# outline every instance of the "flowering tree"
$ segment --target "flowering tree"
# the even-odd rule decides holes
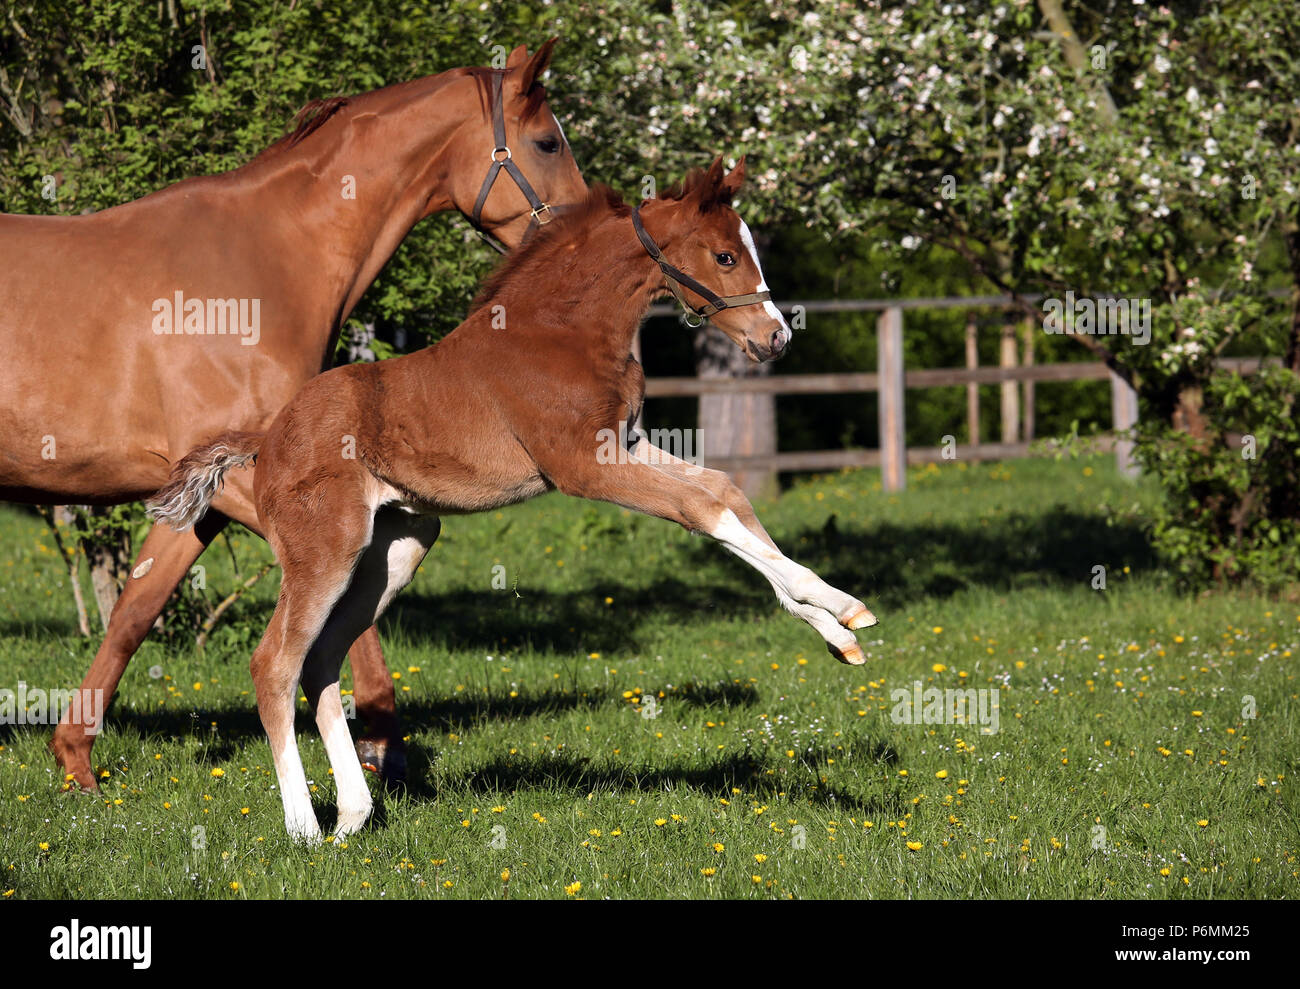
[[[698,146],[745,150],[758,168],[745,208],[768,220],[798,217],[832,237],[866,236],[895,253],[900,268],[935,246],[951,250],[991,284],[1023,300],[1028,296],[1134,299],[1152,307],[1148,332],[1074,336],[1139,390],[1143,411],[1137,454],[1169,492],[1165,510],[1153,521],[1155,538],[1189,580],[1255,578],[1268,583],[1295,580],[1300,450],[1294,407],[1300,371],[1300,237],[1297,226],[1300,107],[1294,6],[1287,0],[1225,0],[1165,5],[1128,0],[1089,5],[1027,0],[965,5],[935,0],[756,4],[726,20],[709,16],[703,5],[676,2],[670,14],[604,14],[595,4],[556,5],[557,14],[600,55],[579,68],[577,137],[595,174],[673,173]],[[1282,358],[1249,380],[1215,369],[1216,357],[1245,351]],[[1024,310],[1041,320],[1043,309],[1024,300]]]

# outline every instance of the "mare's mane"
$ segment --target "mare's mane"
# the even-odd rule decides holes
[[[258,159],[275,153],[292,149],[331,120],[343,109],[353,104],[354,98],[337,95],[310,101],[297,112],[291,130],[257,155]],[[487,119],[491,120],[492,92],[492,78],[508,71],[481,67],[468,67],[460,70],[459,74],[467,75],[476,82],[482,112]],[[524,95],[525,100],[520,116],[520,124],[528,123],[546,103],[547,91],[541,83],[535,81]],[[431,76],[402,82],[371,92],[382,92],[386,89],[407,88],[437,76]]]

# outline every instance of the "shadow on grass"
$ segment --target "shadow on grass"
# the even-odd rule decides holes
[[[456,695],[443,699],[402,700],[397,711],[407,729],[435,734],[464,733],[488,722],[510,723],[557,716],[575,710],[616,712],[631,707],[620,691],[602,688],[581,691],[569,690],[510,697],[504,694]],[[142,743],[150,737],[172,740],[192,739],[204,748],[206,758],[214,762],[227,762],[242,753],[249,742],[266,737],[252,696],[245,705],[229,703],[200,709],[162,708],[142,710],[111,704],[105,720],[114,730]],[[760,697],[757,691],[739,683],[687,683],[664,691],[676,706],[730,710],[758,705]],[[0,744],[7,744],[35,731],[48,739],[54,726],[0,724]],[[295,729],[301,738],[318,736],[313,715],[300,704],[296,709]],[[420,759],[426,767],[429,760],[413,750],[409,755],[413,771]],[[361,737],[365,726],[356,721],[349,725],[355,737]],[[646,694],[659,692],[660,687],[649,687]]]
[[[863,599],[887,621],[888,612],[927,598],[946,598],[963,591],[983,588],[1005,593],[1028,587],[1088,587],[1096,564],[1139,571],[1159,565],[1147,538],[1136,522],[1109,525],[1100,516],[1062,504],[1037,512],[1008,514],[977,525],[970,522],[887,523],[841,532],[835,515],[823,526],[776,536],[783,551],[830,583]],[[561,593],[532,589],[519,598],[507,591],[459,591],[442,595],[408,594],[398,598],[380,626],[398,626],[417,641],[449,649],[494,653],[504,649],[530,648],[563,656],[593,651],[635,651],[641,647],[640,629],[668,624],[687,625],[706,615],[758,620],[781,611],[769,587],[753,569],[710,540],[701,540],[684,547],[685,568],[705,575],[696,581],[665,577],[647,586],[616,591],[617,607],[605,606],[602,595],[589,590]]]
[[[835,514],[820,528],[806,527],[784,539],[776,537],[782,550],[832,584],[886,609],[907,606],[922,598],[946,598],[963,591],[982,588],[1000,592],[1025,588],[1088,587],[1096,564],[1112,569],[1129,566],[1136,571],[1160,566],[1148,538],[1136,521],[1108,524],[1104,518],[1080,508],[1059,504],[1040,511],[1009,513],[984,522],[881,523],[872,527],[841,531]],[[753,575],[749,567],[727,553],[722,565],[737,579]],[[700,559],[707,546],[691,546],[688,551]]]
[[[902,815],[903,798],[897,794],[875,793],[863,796],[821,782],[813,769],[790,774],[785,766],[751,751],[715,759],[704,765],[682,765],[671,759],[666,765],[624,765],[606,760],[598,761],[582,756],[555,752],[494,759],[473,768],[451,788],[458,792],[464,788],[480,796],[534,790],[563,794],[578,800],[596,792],[671,793],[681,788],[696,796],[750,800],[803,799],[815,804],[857,813]],[[434,800],[438,796],[431,772],[415,773],[405,791],[414,800]],[[882,766],[897,759],[893,750],[881,742],[869,747],[871,763]],[[813,753],[811,766],[826,762]]]

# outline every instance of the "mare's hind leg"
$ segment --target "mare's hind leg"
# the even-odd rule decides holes
[[[345,594],[339,599],[306,658],[302,674],[302,688],[316,712],[316,720],[334,774],[338,795],[337,835],[351,834],[363,826],[371,811],[372,800],[357,754],[353,747],[339,689],[339,672],[344,653],[360,631],[374,624],[398,591],[408,583],[441,530],[438,518],[416,516],[400,510],[382,507],[374,518],[370,542],[358,562]]]
[[[80,688],[77,702],[69,705],[48,744],[65,776],[71,775],[81,789],[99,789],[90,760],[93,741],[102,725],[105,709],[115,692],[126,667],[175,589],[200,554],[228,522],[225,516],[212,512],[191,529],[181,534],[162,524],[155,524],[150,530],[141,549],[137,565],[112,610],[105,636]]]

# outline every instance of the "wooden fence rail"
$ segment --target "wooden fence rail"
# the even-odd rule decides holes
[[[646,380],[647,398],[694,397],[706,394],[820,395],[879,392],[879,449],[850,449],[789,452],[758,456],[713,457],[707,466],[730,472],[744,470],[800,472],[857,467],[881,467],[885,491],[903,490],[906,482],[905,467],[953,458],[972,461],[1026,457],[1031,443],[1013,441],[1020,431],[1020,396],[1013,391],[1017,382],[1024,388],[1024,417],[1026,440],[1033,438],[1034,383],[1110,379],[1113,428],[1122,433],[1137,422],[1137,397],[1132,388],[1102,362],[1032,363],[1034,323],[1024,325],[1024,363],[1015,365],[1016,342],[1013,329],[1003,335],[1000,367],[977,367],[973,319],[967,323],[967,367],[906,370],[903,361],[903,311],[909,309],[981,308],[1014,309],[1013,301],[1004,295],[886,300],[822,300],[781,304],[783,312],[877,312],[878,371],[735,378],[660,377]],[[906,389],[967,385],[968,444],[951,447],[906,448],[904,414]],[[1002,384],[1003,443],[979,443],[978,385]],[[1102,438],[1101,447],[1115,452],[1119,469],[1128,476],[1136,473],[1131,440],[1110,436]],[[1220,358],[1217,365],[1247,375],[1277,358]],[[651,307],[651,316],[674,315],[674,307],[662,305]],[[1041,296],[1024,296],[1024,302],[1038,302]]]

